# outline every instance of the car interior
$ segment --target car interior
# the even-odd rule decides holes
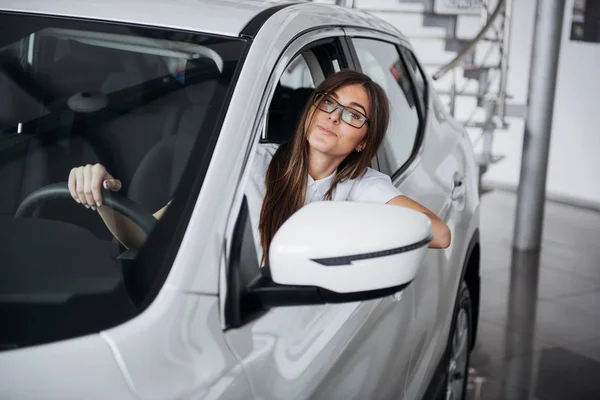
[[[305,105],[314,89],[324,78],[332,73],[340,70],[340,63],[345,67],[340,51],[335,41],[328,39],[316,43],[302,50],[290,63],[277,85],[269,107],[266,134],[261,140],[261,143],[269,143],[282,144],[288,142],[293,135],[300,116]]]
[[[168,42],[155,39],[156,48],[131,45],[138,37],[100,32],[80,32],[68,29],[46,28],[0,42],[0,179],[3,184],[0,207],[0,315],[3,321],[14,321],[0,329],[0,350],[48,342],[106,329],[130,318],[138,312],[126,286],[128,268],[133,265],[136,253],[127,250],[116,241],[96,213],[75,203],[72,198],[35,197],[35,210],[26,218],[15,218],[21,205],[38,191],[58,182],[66,182],[71,169],[82,165],[100,163],[124,185],[119,193],[135,202],[144,213],[153,213],[173,199],[193,149],[201,146],[210,137],[238,61],[239,43],[231,44],[224,40],[201,39],[207,46],[184,43],[178,47],[195,49],[193,56],[183,60],[165,56]],[[120,44],[115,39],[126,41]]]

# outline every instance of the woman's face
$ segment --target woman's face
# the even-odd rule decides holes
[[[315,106],[312,106],[308,117],[311,122],[307,132],[307,139],[312,150],[337,158],[344,158],[357,148],[364,148],[364,140],[368,127],[368,122],[359,128],[350,125],[342,120],[342,110],[338,109],[329,114],[321,110]],[[363,114],[368,118],[370,117],[369,100],[366,90],[359,84],[350,84],[337,89],[327,94],[341,105],[350,107],[358,111]]]

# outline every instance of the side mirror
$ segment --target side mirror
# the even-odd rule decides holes
[[[376,291],[403,287],[413,280],[423,260],[427,246],[432,240],[431,223],[428,217],[422,213],[406,208],[392,205],[350,202],[323,201],[307,205],[290,217],[280,228],[273,239],[269,251],[270,269],[272,281],[280,285],[313,286],[341,294]]]
[[[432,239],[430,218],[419,212],[393,205],[330,201],[313,203],[302,208],[289,218],[280,228],[273,239],[269,251],[270,266],[260,268],[256,259],[247,203],[244,199],[232,241],[228,275],[228,289],[225,308],[226,322],[229,327],[238,327],[272,307],[361,301],[383,297],[403,290],[414,278],[424,258],[427,246]]]

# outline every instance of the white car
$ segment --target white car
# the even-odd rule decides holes
[[[318,4],[273,4],[250,1],[130,0],[0,0],[0,399],[421,399],[465,397],[469,354],[475,340],[479,306],[479,206],[477,170],[469,137],[440,101],[405,37],[389,24],[357,10]],[[328,75],[343,68],[360,69],[384,87],[392,103],[392,115],[386,139],[371,167],[389,175],[400,191],[435,212],[451,228],[452,244],[446,249],[429,249],[430,222],[423,214],[396,206],[345,202],[318,202],[302,208],[280,228],[269,251],[270,265],[260,268],[254,236],[257,222],[251,220],[245,189],[258,146],[288,141],[301,108],[315,86]],[[70,168],[99,162],[124,183],[120,193],[105,193],[105,204],[130,217],[149,235],[139,251],[127,251],[117,243],[95,212],[74,203],[65,184]],[[171,200],[171,206],[158,222],[150,215]]]

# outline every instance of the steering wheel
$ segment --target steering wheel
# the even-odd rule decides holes
[[[148,235],[152,230],[157,220],[148,212],[142,209],[139,204],[119,193],[102,189],[102,197],[104,205],[117,211],[127,217],[135,223]],[[31,217],[36,208],[48,201],[58,199],[66,199],[73,200],[66,182],[61,182],[48,185],[36,190],[28,195],[20,204],[15,214],[16,217]]]

